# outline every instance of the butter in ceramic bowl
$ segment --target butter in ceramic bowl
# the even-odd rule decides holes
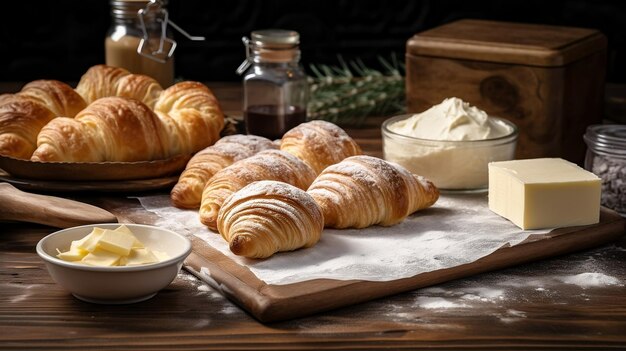
[[[483,191],[487,189],[488,181],[488,162],[513,160],[518,134],[517,126],[508,121],[492,116],[462,100],[454,97],[446,99],[441,103],[419,114],[395,116],[385,121],[382,126],[383,146],[383,153],[386,160],[398,163],[414,173],[428,178],[439,188],[444,191]]]
[[[43,260],[52,279],[77,298],[89,302],[107,304],[124,304],[142,301],[150,298],[173,281],[182,267],[184,259],[191,253],[191,243],[185,236],[166,229],[149,225],[129,224],[124,225],[143,246],[149,248],[154,252],[162,252],[169,257],[160,257],[158,262],[134,265],[114,266],[128,248],[126,240],[116,240],[116,235],[111,236],[103,246],[99,235],[89,236],[97,228],[96,233],[117,230],[121,225],[117,223],[107,223],[68,228],[53,233],[40,240],[36,248],[37,253]],[[98,259],[91,260],[92,265],[84,262],[67,261],[58,257],[59,253],[57,249],[68,258],[81,259],[88,255],[90,249],[94,252],[104,251],[108,254]],[[102,246],[112,248],[115,252],[105,251]],[[129,251],[140,244],[133,242]]]
[[[122,225],[114,229],[106,229],[94,227],[88,235],[80,239],[71,242],[69,250],[63,252],[57,248],[58,253],[56,257],[65,261],[79,263],[94,266],[129,266],[156,263],[165,260],[170,257],[166,253],[159,251],[154,251],[144,245],[132,232],[126,225]]]

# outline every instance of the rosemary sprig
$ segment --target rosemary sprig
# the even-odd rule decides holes
[[[339,66],[332,66],[320,64],[309,66],[314,75],[309,77],[311,95],[307,111],[308,118],[327,120],[338,124],[359,126],[368,116],[379,116],[394,113],[398,113],[405,110],[404,65],[392,54],[390,61],[379,56],[378,58],[383,70],[378,70],[368,67],[359,59],[347,63],[342,57],[338,57]]]

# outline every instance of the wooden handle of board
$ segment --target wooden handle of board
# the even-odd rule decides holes
[[[43,224],[55,227],[62,228],[88,224],[118,222],[117,218],[111,213],[101,208],[80,202],[57,197],[27,193],[20,190],[8,183],[0,183],[0,220],[19,221]]]

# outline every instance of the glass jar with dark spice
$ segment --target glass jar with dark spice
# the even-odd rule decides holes
[[[616,211],[626,218],[626,125],[617,125],[608,124],[604,125],[593,125],[588,127],[584,137],[584,139],[588,147],[585,160],[585,168],[595,174],[602,179],[602,189],[601,204]]]
[[[306,122],[306,114],[308,94],[308,86],[307,77],[300,63],[299,34],[295,31],[276,29],[252,31],[250,39],[244,37],[243,41],[247,51],[247,58],[239,68],[238,73],[243,75],[244,100],[243,102],[246,133],[258,135],[273,139],[280,139],[285,132],[301,123]]]

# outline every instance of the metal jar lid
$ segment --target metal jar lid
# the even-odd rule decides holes
[[[291,47],[299,45],[299,33],[295,31],[278,29],[268,29],[264,30],[253,31],[251,34],[251,44],[258,46],[276,46],[280,47],[283,46],[287,47]]]
[[[584,136],[584,139],[588,147],[597,153],[608,155],[613,155],[622,157],[626,157],[626,125],[610,124],[603,124],[601,125],[592,125],[588,127]]]
[[[269,62],[280,63],[298,61],[300,57],[299,45],[300,41],[299,33],[291,30],[275,29],[266,29],[251,32],[251,38],[243,37],[242,41],[246,49],[246,59],[238,68],[236,72],[241,75],[250,67],[253,62]]]

